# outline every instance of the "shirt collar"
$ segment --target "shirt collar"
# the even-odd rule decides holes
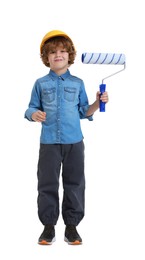
[[[50,77],[54,80],[58,78],[60,78],[64,80],[70,76],[70,71],[68,70],[63,74],[62,75],[58,75],[53,71],[50,69],[49,74]]]

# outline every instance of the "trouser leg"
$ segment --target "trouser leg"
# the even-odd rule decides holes
[[[66,225],[70,224],[74,225],[78,225],[84,216],[85,191],[85,186],[84,165],[84,145],[83,140],[82,142],[66,146],[63,147],[63,165],[62,169],[63,187],[64,191],[63,196],[62,210],[62,214],[64,221]]]
[[[41,143],[40,148],[38,166],[38,214],[39,218],[43,225],[50,224],[51,224],[55,225],[58,219],[59,213],[59,197],[58,193],[59,185],[59,179],[61,163],[62,158],[61,157],[61,149],[60,145],[42,144]]]

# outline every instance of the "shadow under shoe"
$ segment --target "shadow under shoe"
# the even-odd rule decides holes
[[[44,229],[42,233],[39,238],[38,243],[38,244],[43,245],[51,245],[54,241],[55,243],[56,238],[55,240],[55,230],[53,225],[45,225]]]
[[[65,229],[65,234],[64,241],[68,243],[70,245],[78,245],[82,244],[82,239],[78,233],[76,229],[76,226],[72,225],[67,225]]]

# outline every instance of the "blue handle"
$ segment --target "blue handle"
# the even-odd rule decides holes
[[[105,112],[105,102],[102,102],[100,99],[100,112]],[[99,95],[101,95],[105,92],[106,88],[106,84],[101,84],[100,86],[100,90],[101,94]]]

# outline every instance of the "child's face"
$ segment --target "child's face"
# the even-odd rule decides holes
[[[53,50],[49,52],[48,57],[48,61],[50,65],[51,70],[53,70],[56,74],[60,75],[66,72],[68,68],[68,64],[69,54],[63,46],[64,45],[60,45]]]

